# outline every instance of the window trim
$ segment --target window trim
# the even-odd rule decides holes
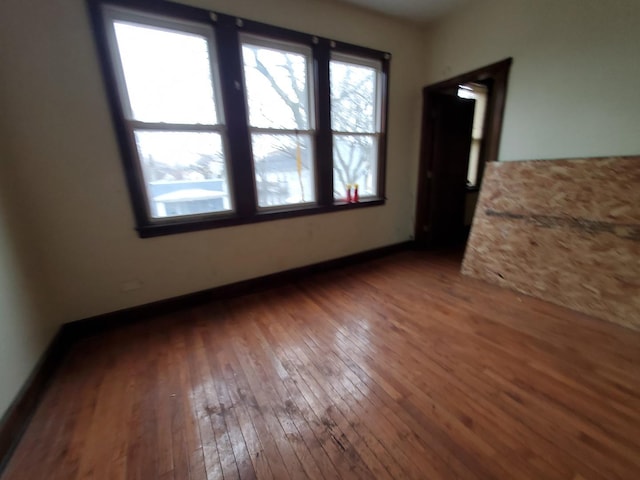
[[[360,136],[373,138],[376,153],[378,157],[377,162],[379,162],[381,157],[379,151],[383,135],[382,130],[383,104],[384,99],[382,95],[384,80],[383,62],[378,59],[374,59],[355,55],[348,53],[337,52],[333,51],[330,56],[330,63],[334,61],[338,63],[355,65],[373,69],[376,73],[375,82],[375,112],[374,127],[372,131],[344,131],[334,130],[332,124],[332,138],[343,136]],[[372,195],[363,194],[361,191],[358,197],[364,201],[374,198],[379,198],[379,193]],[[376,162],[378,168],[374,175],[376,186],[374,191],[379,192],[380,183],[377,181],[380,174],[380,168]],[[334,201],[339,201],[335,196],[336,192],[334,187]]]
[[[216,228],[383,205],[385,200],[389,66],[391,55],[388,53],[207,10],[178,3],[143,0],[87,0],[104,83],[135,219],[136,229],[142,238]],[[152,218],[148,211],[145,187],[135,145],[131,145],[131,136],[120,96],[115,68],[111,59],[103,6],[108,6],[137,12],[143,17],[168,17],[171,21],[201,24],[210,27],[213,38],[213,62],[217,62],[219,85],[213,85],[219,90],[218,125],[223,121],[227,136],[223,135],[231,207],[230,211],[161,218]],[[273,208],[262,208],[258,206],[251,150],[251,137],[246,108],[240,33],[254,37],[264,37],[287,44],[304,44],[311,48],[314,91],[308,93],[313,101],[311,125],[316,126],[313,140],[315,163],[316,202],[311,204],[299,204]],[[329,67],[332,53],[381,62],[380,97],[380,135],[378,148],[377,197],[364,198],[358,203],[348,203],[333,199],[333,150],[330,112]]]
[[[317,132],[316,121],[316,107],[314,99],[315,86],[313,49],[307,44],[268,37],[246,32],[239,32],[239,39],[241,50],[241,57],[243,64],[243,79],[244,92],[248,93],[244,64],[245,58],[243,49],[246,44],[252,47],[263,48],[283,52],[287,52],[303,56],[307,62],[305,73],[306,80],[307,122],[306,129],[266,127],[252,126],[250,118],[250,108],[249,101],[245,97],[245,104],[248,120],[248,125],[252,150],[252,164],[254,168],[254,180],[253,185],[256,190],[256,207],[257,213],[273,211],[285,211],[301,207],[310,207],[318,205],[317,201],[319,184],[316,178],[317,174],[316,137]],[[273,135],[308,136],[310,141],[313,178],[313,196],[314,200],[289,204],[261,206],[258,196],[258,184],[255,169],[256,162],[253,147],[254,135]]]
[[[212,217],[221,217],[234,213],[235,207],[229,168],[228,140],[225,122],[225,113],[222,107],[222,96],[220,90],[220,72],[214,31],[207,25],[181,19],[170,19],[164,16],[141,14],[134,10],[108,4],[104,6],[103,19],[109,56],[115,73],[115,82],[118,88],[118,94],[124,119],[123,123],[127,133],[131,154],[135,161],[134,167],[137,174],[137,183],[144,201],[144,208],[149,224],[163,223],[170,219],[180,220],[186,216],[154,217],[152,211],[150,193],[147,186],[141,158],[136,146],[136,133],[141,132],[174,132],[178,133],[195,132],[213,133],[220,136],[230,205],[228,210],[187,215],[195,218]],[[216,123],[182,123],[152,122],[135,119],[133,113],[120,51],[118,45],[117,34],[112,25],[117,22],[134,25],[146,25],[154,29],[176,32],[182,32],[205,38],[209,60],[209,68],[212,79],[212,88],[215,105]]]

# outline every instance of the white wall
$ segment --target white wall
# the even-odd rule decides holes
[[[333,3],[288,0],[244,1],[233,0],[199,1],[198,5],[224,12],[392,52],[387,189],[388,203],[381,207],[147,239],[137,237],[86,10],[84,0],[3,0],[0,4],[3,85],[0,92],[11,154],[14,159],[12,173],[21,190],[20,202],[43,260],[41,274],[56,303],[50,315],[52,325],[61,323],[358,252],[407,240],[412,232],[412,201],[405,187],[412,182],[412,165],[417,157],[419,134],[421,66],[416,60],[421,49],[421,31],[391,19]],[[139,290],[122,292],[122,283],[136,280],[143,284]]]
[[[46,302],[44,293],[38,286],[38,259],[29,254],[30,239],[20,224],[19,208],[7,201],[7,196],[12,193],[11,176],[5,167],[10,163],[4,154],[0,159],[0,419],[11,403],[36,364],[54,333],[54,328],[45,321]]]
[[[640,57],[637,49],[640,44],[640,2],[635,0],[486,0],[468,3],[465,9],[454,13],[427,28],[424,58],[426,63],[425,84],[433,83],[497,61],[510,56],[514,58],[509,83],[499,160],[625,155],[640,154]]]

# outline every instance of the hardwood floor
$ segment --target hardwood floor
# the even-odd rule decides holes
[[[300,283],[168,315],[81,341],[69,352],[4,473],[1,480],[99,478],[118,479],[356,478],[485,479],[640,479],[640,333],[460,276],[455,260],[421,252],[406,252],[362,265],[314,276]]]

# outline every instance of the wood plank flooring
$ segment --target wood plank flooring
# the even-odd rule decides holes
[[[4,473],[1,480],[56,479],[323,479],[631,479],[640,479],[640,333],[461,276],[456,259],[422,252],[406,252],[354,267],[317,275],[295,284],[154,319],[81,341],[69,352]]]

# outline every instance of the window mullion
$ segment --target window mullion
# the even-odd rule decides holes
[[[235,209],[239,217],[248,217],[256,213],[256,196],[253,173],[251,150],[251,141],[245,104],[245,92],[242,87],[243,81],[241,50],[236,24],[233,17],[218,15],[217,25],[215,30],[220,68],[221,86],[228,136],[227,150],[230,156],[229,167],[231,171],[232,196]]]
[[[285,128],[272,128],[254,127],[250,127],[250,132],[257,134],[267,134],[294,135],[298,134],[303,135],[312,135],[316,132],[313,130],[287,129]]]
[[[333,135],[340,136],[360,136],[379,137],[380,135],[379,133],[375,132],[370,132],[348,131],[332,131]]]
[[[319,205],[328,206],[333,204],[333,141],[331,127],[331,103],[329,66],[330,62],[330,44],[328,39],[320,39],[313,49],[314,57],[314,68],[316,91],[316,121],[317,129],[315,145],[316,161],[317,200]]]
[[[156,123],[152,122],[146,122],[134,120],[127,120],[132,129],[141,130],[173,131],[209,132],[216,132],[223,133],[225,129],[224,125],[195,124],[179,124],[160,122]]]
[[[388,92],[390,68],[390,59],[388,54],[386,54],[382,63],[382,71],[378,80],[378,98],[380,102],[379,123],[378,127],[379,131],[378,142],[378,155],[377,190],[379,198],[386,199],[386,194],[385,190],[386,184],[386,174],[388,118],[389,92]]]

